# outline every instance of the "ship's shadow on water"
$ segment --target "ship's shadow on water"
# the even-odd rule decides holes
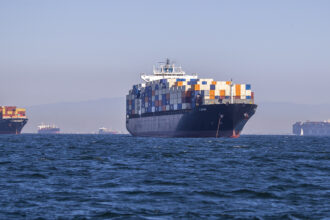
[[[262,136],[244,135],[236,139],[222,138],[145,138],[126,135],[26,135],[0,135],[0,208],[0,219],[84,219],[103,219],[107,218],[122,219],[313,219],[330,218],[329,198],[330,184],[330,137]]]

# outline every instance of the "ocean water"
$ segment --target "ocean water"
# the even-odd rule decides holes
[[[140,138],[123,135],[2,135],[0,139],[0,219],[330,219],[330,137],[261,136],[243,136],[237,139],[219,138],[196,139],[180,138]]]

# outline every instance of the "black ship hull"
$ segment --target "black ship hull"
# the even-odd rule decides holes
[[[29,120],[25,118],[20,118],[14,119],[10,118],[12,119],[0,119],[0,134],[20,134],[22,129],[27,122]]]
[[[143,115],[133,115],[126,119],[126,126],[128,131],[134,136],[172,137],[239,137],[240,133],[247,122],[253,115],[256,111],[257,105],[253,104],[216,104],[214,105],[202,105],[190,110],[178,110],[141,114]]]

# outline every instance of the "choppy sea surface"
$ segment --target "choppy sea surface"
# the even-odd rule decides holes
[[[208,138],[204,139],[174,138],[140,138],[124,135],[31,135],[0,135],[0,219],[330,219],[330,137],[264,136],[243,136],[237,139]]]

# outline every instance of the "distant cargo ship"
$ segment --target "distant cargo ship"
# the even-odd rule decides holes
[[[0,106],[0,134],[20,134],[22,129],[27,122],[28,120],[26,116],[26,110],[22,108],[18,108],[15,106]]]
[[[330,136],[330,120],[326,120],[328,121],[318,122],[313,122],[309,121],[305,122],[297,122],[294,124],[293,125],[293,134],[297,135],[308,136]]]
[[[104,127],[100,128],[99,127],[99,132],[97,133],[102,134],[117,134],[117,132],[111,130]]]
[[[154,67],[153,75],[148,75],[144,74],[140,76],[145,82],[140,84],[134,85],[126,97],[126,128],[132,135],[137,136],[174,137],[239,137],[240,133],[247,122],[255,113],[257,106],[254,102],[254,94],[251,90],[251,84],[233,84],[232,81],[217,81],[208,78],[203,79],[198,77],[196,74],[186,75],[182,68],[173,64],[167,58],[166,62]]]
[[[56,127],[58,126],[52,125],[48,125],[42,124],[38,126],[38,134],[59,134],[60,132],[60,128]]]

